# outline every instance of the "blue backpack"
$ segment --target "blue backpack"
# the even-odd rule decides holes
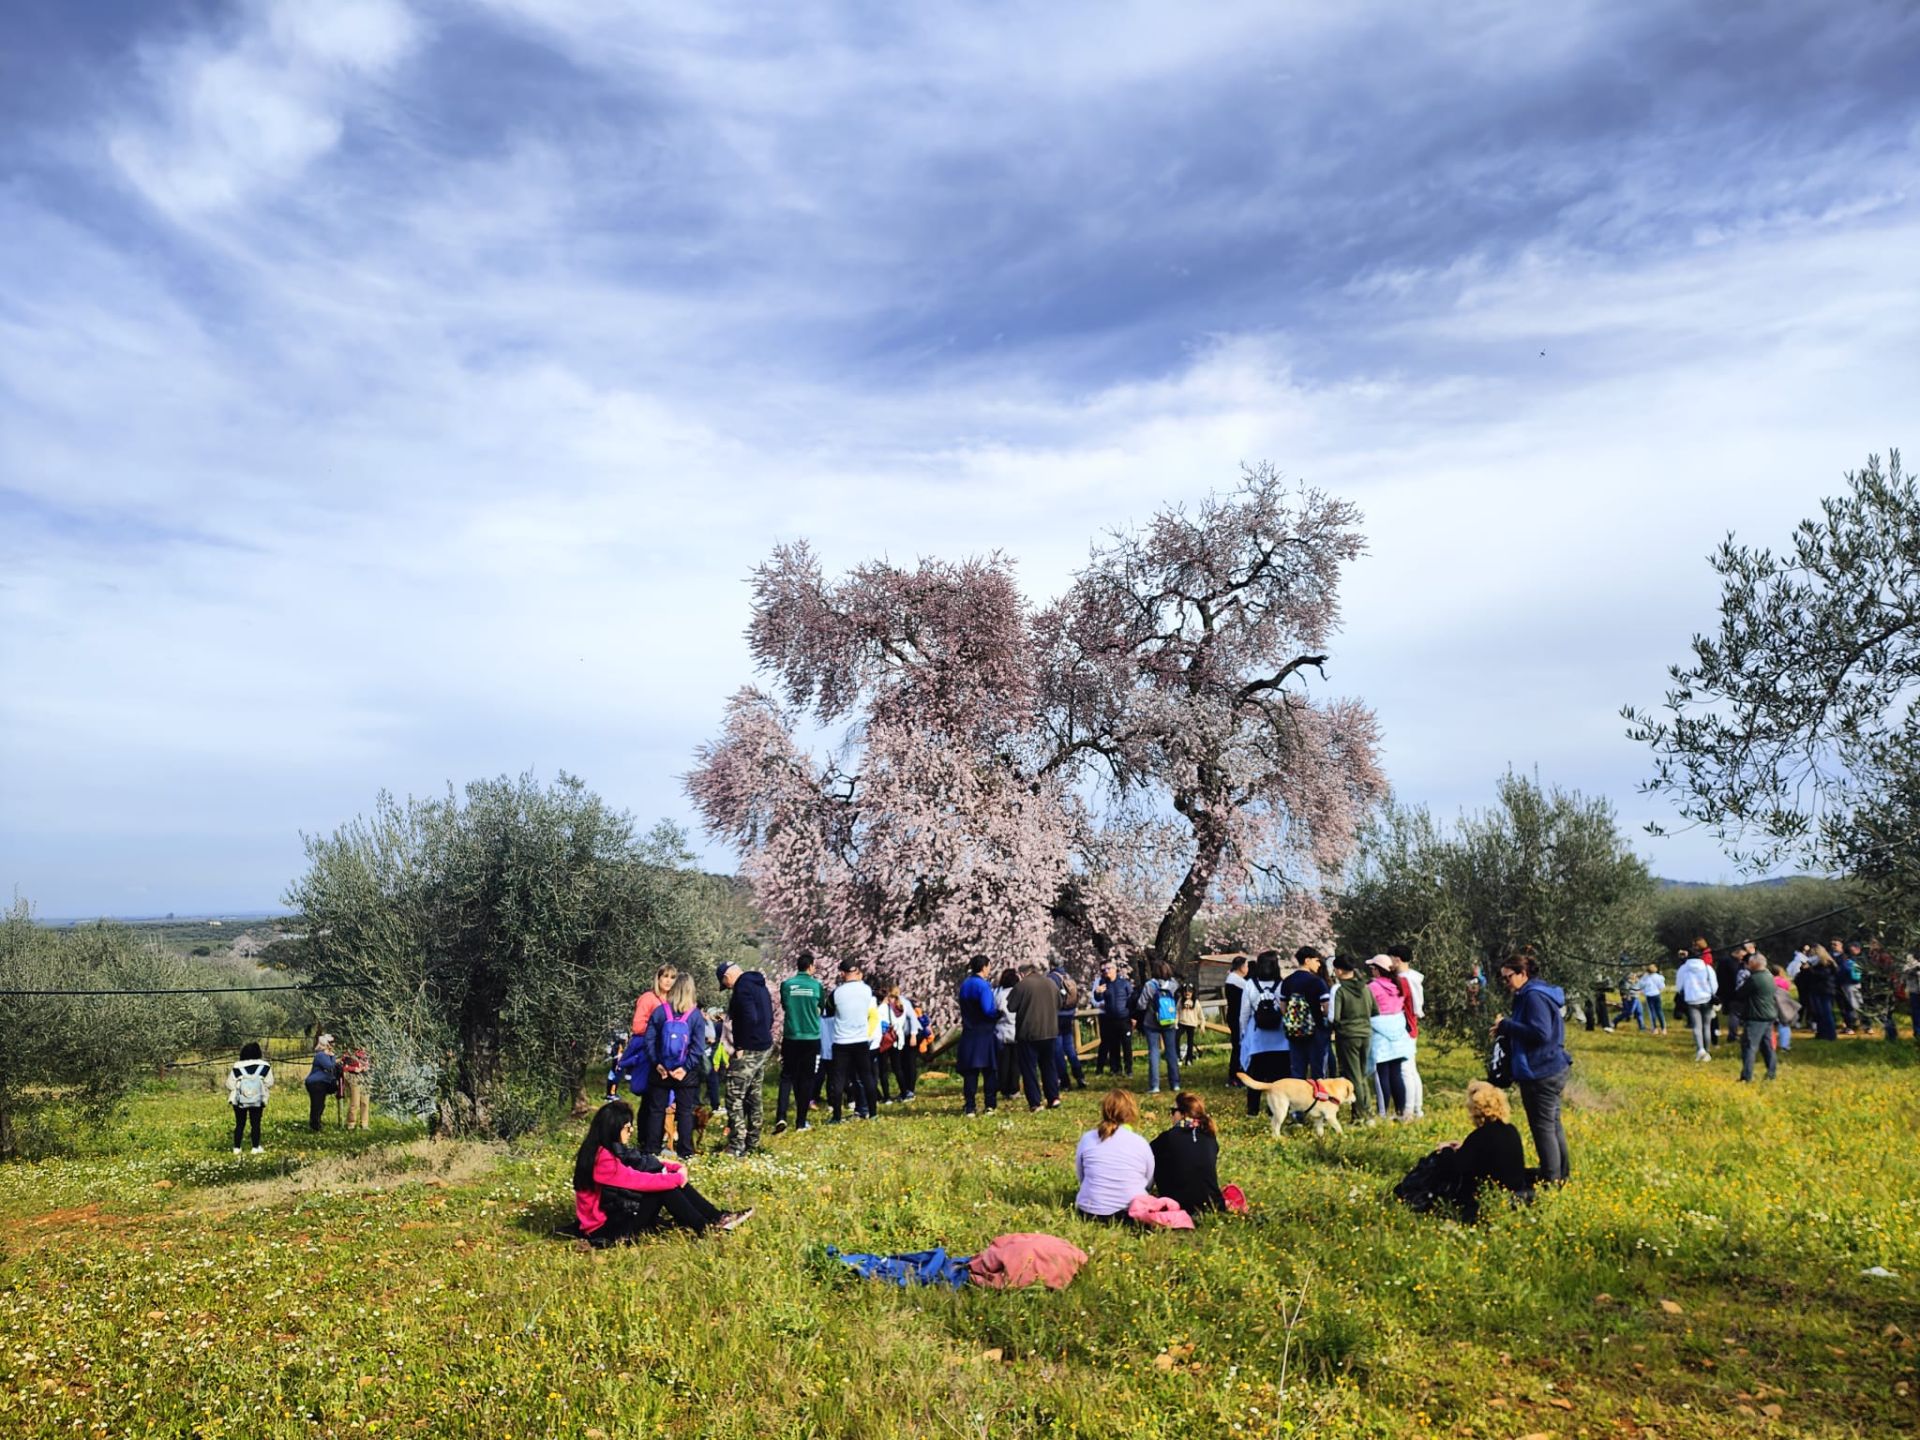
[[[1177,1014],[1176,996],[1173,992],[1161,986],[1156,979],[1156,1022],[1161,1027],[1168,1027],[1176,1024]]]
[[[676,1015],[670,1006],[663,1002],[659,1009],[663,1022],[660,1047],[661,1063],[669,1070],[682,1067],[686,1059],[691,1039],[690,1015]]]

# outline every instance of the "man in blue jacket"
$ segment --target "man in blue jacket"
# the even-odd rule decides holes
[[[1103,964],[1100,977],[1093,986],[1091,999],[1099,1009],[1098,1023],[1100,1040],[1095,1067],[1096,1073],[1121,1074],[1123,1062],[1125,1073],[1131,1074],[1133,1069],[1131,1006],[1133,995],[1132,979],[1119,973],[1117,962],[1110,959]]]
[[[1511,1049],[1513,1074],[1521,1096],[1539,1160],[1539,1178],[1542,1183],[1557,1184],[1567,1180],[1571,1166],[1560,1112],[1562,1098],[1572,1061],[1564,1047],[1564,992],[1538,979],[1539,959],[1528,950],[1505,961],[1499,970],[1501,982],[1513,997],[1511,1014],[1493,1027],[1493,1035],[1506,1037]]]
[[[716,967],[718,980],[730,993],[728,1012],[733,1044],[726,1082],[730,1134],[727,1154],[738,1157],[760,1149],[763,1103],[764,1075],[772,1050],[772,1001],[764,976],[760,971],[745,971],[738,964],[722,963]]]

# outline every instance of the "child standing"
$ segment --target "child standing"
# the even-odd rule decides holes
[[[356,1048],[347,1055],[342,1065],[342,1082],[346,1113],[345,1121],[347,1130],[368,1128],[370,1109],[370,1062],[365,1048]]]
[[[1201,1013],[1198,1005],[1195,987],[1189,983],[1179,987],[1177,999],[1176,1020],[1178,1031],[1178,1040],[1181,1050],[1181,1064],[1193,1064],[1197,1058],[1197,1035],[1201,1022]]]
[[[241,1050],[239,1060],[231,1067],[227,1081],[229,1099],[234,1115],[233,1154],[242,1154],[243,1132],[250,1127],[253,1154],[263,1153],[261,1130],[264,1110],[273,1082],[272,1066],[262,1058],[262,1047],[256,1042],[248,1042]]]

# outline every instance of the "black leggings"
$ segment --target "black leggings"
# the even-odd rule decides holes
[[[310,1102],[310,1111],[309,1122],[311,1130],[317,1132],[322,1129],[327,1101],[334,1093],[334,1087],[329,1084],[315,1085],[310,1083],[306,1087]]]
[[[1242,1068],[1255,1081],[1270,1082],[1289,1077],[1289,1051],[1265,1051],[1247,1058]],[[1251,1117],[1259,1114],[1263,1105],[1265,1092],[1248,1087],[1246,1091],[1246,1114]]]
[[[609,1209],[607,1223],[588,1237],[591,1244],[600,1247],[626,1240],[661,1226],[663,1211],[668,1222],[698,1233],[719,1221],[723,1214],[689,1184],[665,1190],[643,1192],[620,1189],[617,1204]],[[602,1187],[603,1200],[616,1187]]]
[[[243,1142],[243,1134],[250,1124],[251,1132],[251,1142],[254,1148],[261,1147],[261,1131],[264,1106],[244,1107],[236,1105],[233,1108],[235,1118],[233,1144],[234,1149],[240,1148]]]

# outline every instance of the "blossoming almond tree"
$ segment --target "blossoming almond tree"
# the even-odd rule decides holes
[[[1354,507],[1312,491],[1291,491],[1264,465],[1227,495],[1163,512],[1143,531],[1110,536],[1059,599],[1034,612],[1025,605],[1004,555],[903,567],[874,562],[830,582],[805,544],[783,546],[755,572],[750,644],[771,689],[744,689],[730,703],[720,737],[702,748],[688,787],[710,831],[736,845],[761,903],[786,945],[860,957],[939,1005],[966,956],[985,952],[996,965],[1028,963],[1053,951],[1080,962],[1118,950],[1183,963],[1193,958],[1195,921],[1211,914],[1267,920],[1272,939],[1325,926],[1318,888],[1346,862],[1361,818],[1383,793],[1372,714],[1352,701],[1313,699],[1306,680],[1324,672],[1341,568],[1363,548]],[[841,735],[824,759],[806,752],[797,735],[806,723]]]

